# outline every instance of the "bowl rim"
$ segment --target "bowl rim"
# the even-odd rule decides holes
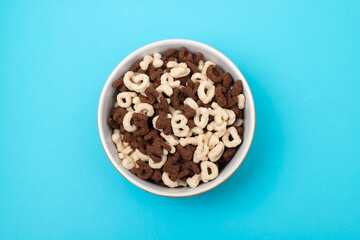
[[[112,71],[106,80],[100,94],[97,111],[97,120],[98,132],[102,146],[109,160],[116,170],[128,181],[137,187],[149,193],[160,196],[165,197],[178,198],[195,196],[211,190],[215,188],[227,180],[231,176],[232,176],[242,163],[247,155],[252,143],[254,136],[256,121],[255,105],[250,87],[247,82],[245,78],[240,70],[227,56],[218,50],[204,43],[192,40],[186,39],[164,39],[147,44],[133,51],[120,61]],[[152,45],[171,42],[176,42],[179,41],[186,42],[190,43],[203,45],[205,47],[209,48],[217,54],[221,56],[227,60],[231,67],[238,71],[242,76],[248,86],[250,99],[245,100],[251,100],[251,104],[253,115],[253,128],[251,134],[251,138],[245,153],[243,157],[239,162],[239,163],[231,172],[228,176],[221,181],[215,185],[204,190],[200,192],[191,194],[175,195],[169,195],[157,193],[151,191],[144,188],[135,182],[129,180],[113,162],[106,149],[104,145],[104,141],[101,133],[99,120],[100,118],[99,114],[100,110],[100,104],[102,101],[105,88],[110,78],[118,68],[121,63],[126,60],[129,56],[134,55],[146,48]]]

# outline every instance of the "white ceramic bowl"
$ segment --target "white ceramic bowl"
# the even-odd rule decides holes
[[[255,111],[253,98],[249,87],[243,75],[233,62],[223,54],[217,50],[205,44],[191,40],[179,39],[170,39],[152,43],[142,47],[133,52],[121,61],[112,72],[105,83],[100,98],[98,106],[98,128],[101,141],[104,149],[111,162],[118,171],[129,181],[138,187],[153,194],[170,197],[185,197],[200,194],[214,188],[219,185],[232,175],[240,165],[244,159],[250,147],[253,138],[255,126]],[[246,98],[246,103],[244,111],[244,139],[238,150],[233,158],[220,173],[217,178],[207,183],[202,183],[197,187],[193,189],[189,187],[171,188],[160,186],[140,179],[122,166],[121,162],[118,157],[117,149],[111,139],[112,129],[108,126],[107,121],[115,102],[115,90],[112,86],[112,83],[127,72],[135,62],[143,58],[144,55],[158,52],[162,53],[166,50],[170,48],[180,49],[184,45],[188,51],[193,53],[202,52],[204,60],[211,60],[224,70],[224,72],[229,72],[234,80],[241,79],[243,86],[243,93]]]

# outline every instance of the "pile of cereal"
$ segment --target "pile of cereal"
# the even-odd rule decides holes
[[[200,181],[207,182],[216,178],[219,172],[234,155],[243,138],[242,117],[246,99],[242,93],[242,84],[240,80],[234,83],[229,73],[225,73],[211,61],[203,62],[201,53],[187,53],[183,46],[179,51],[172,49],[168,49],[163,57],[160,53],[156,53],[152,56],[147,55],[140,61],[134,64],[130,71],[113,83],[113,87],[118,88],[117,100],[108,120],[108,124],[114,129],[112,139],[116,146],[123,166],[141,179],[170,187],[187,186],[194,188],[198,186]]]

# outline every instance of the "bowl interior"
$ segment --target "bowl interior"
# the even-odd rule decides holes
[[[195,195],[209,190],[217,186],[229,177],[239,166],[245,157],[251,144],[254,132],[255,124],[255,113],[253,99],[248,85],[244,77],[237,67],[224,55],[215,49],[205,44],[189,40],[176,39],[165,40],[149,44],[133,52],[122,61],[118,65],[113,71],[107,80],[101,93],[98,110],[98,127],[101,140],[106,153],[112,163],[121,174],[132,183],[142,189],[155,194],[164,196],[181,197]],[[224,70],[224,72],[229,72],[235,81],[239,79],[242,81],[244,94],[246,98],[246,103],[244,111],[244,139],[237,152],[234,157],[219,174],[217,178],[207,183],[201,183],[198,187],[193,189],[189,187],[170,188],[157,185],[140,179],[122,166],[121,162],[117,155],[118,153],[114,143],[111,140],[112,131],[107,122],[110,112],[115,102],[115,90],[112,86],[112,83],[127,72],[135,62],[142,58],[144,55],[151,54],[158,52],[162,53],[169,48],[173,48],[178,49],[184,45],[190,53],[203,52],[203,60],[211,60]]]

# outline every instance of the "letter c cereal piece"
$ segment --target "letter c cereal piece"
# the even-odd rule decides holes
[[[215,63],[211,61],[206,61],[204,64],[203,69],[202,67],[202,72],[201,73],[205,75],[206,75],[207,70],[209,66],[214,65],[215,65]]]
[[[133,116],[134,112],[127,112],[125,116],[124,115],[123,123],[124,129],[129,132],[133,132],[136,131],[137,127],[136,126],[131,124],[131,120]]]

